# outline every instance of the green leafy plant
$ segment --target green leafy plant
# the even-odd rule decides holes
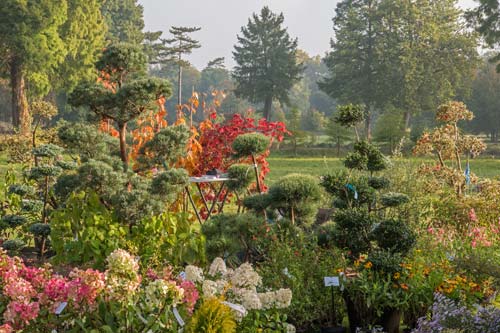
[[[193,316],[186,328],[186,333],[196,333],[200,332],[213,333],[231,333],[236,332],[237,325],[231,309],[216,298],[211,298],[209,299],[205,299]]]
[[[51,232],[52,246],[56,253],[54,260],[57,262],[66,262],[76,264],[90,264],[96,268],[100,268],[104,267],[105,259],[110,253],[124,244],[126,234],[126,230],[116,219],[113,215],[102,203],[96,193],[89,193],[79,192],[71,194],[64,207],[55,211],[52,215],[50,224],[51,228]]]

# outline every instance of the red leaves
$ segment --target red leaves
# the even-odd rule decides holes
[[[274,140],[281,142],[285,135],[289,134],[285,126],[282,122],[269,122],[262,118],[256,123],[255,119],[249,116],[244,116],[236,114],[226,122],[213,124],[200,129],[201,135],[199,141],[203,148],[198,169],[195,174],[201,175],[214,168],[226,171],[228,167],[234,163],[232,145],[235,138],[241,134],[255,132],[259,132],[271,138],[271,145]],[[263,182],[265,176],[269,171],[269,164],[266,159],[270,153],[269,148],[265,153],[257,157],[257,162],[260,169],[260,177]],[[210,114],[210,119],[216,119],[215,112]]]

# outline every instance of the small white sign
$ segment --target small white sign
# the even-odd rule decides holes
[[[63,310],[64,310],[68,303],[66,302],[61,302],[63,303],[59,303],[61,304],[56,308],[55,313],[57,315],[61,314]]]
[[[340,284],[339,277],[337,276],[333,277],[324,277],[324,283],[326,287],[335,286],[340,286]]]
[[[173,311],[174,317],[175,317],[177,321],[180,326],[184,326],[185,324],[185,323],[178,311],[176,307],[173,307]]]
[[[232,309],[239,312],[244,315],[246,315],[246,310],[242,305],[236,304],[229,302],[225,301],[221,303],[224,304],[231,308]]]
[[[185,280],[186,280],[186,275],[185,271],[182,271],[178,276],[180,279]]]

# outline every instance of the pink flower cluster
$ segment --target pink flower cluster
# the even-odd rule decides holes
[[[185,302],[187,309],[187,310],[191,315],[197,302],[199,298],[199,293],[196,286],[193,282],[185,280],[181,282],[180,286],[184,291],[184,297],[183,301]]]
[[[57,315],[63,312],[80,319],[84,316],[90,316],[96,313],[97,302],[121,302],[121,298],[112,297],[118,294],[131,295],[136,292],[146,297],[138,297],[129,299],[136,301],[146,298],[150,300],[159,298],[160,303],[172,295],[173,301],[172,306],[181,306],[191,315],[199,298],[199,293],[195,284],[189,281],[176,278],[173,273],[174,269],[168,265],[160,274],[148,269],[145,282],[138,272],[139,266],[137,260],[125,251],[117,250],[108,257],[108,269],[104,272],[89,269],[85,270],[73,269],[68,276],[54,274],[50,266],[38,268],[26,266],[19,257],[10,257],[0,249],[0,304],[5,307],[3,314],[3,324],[0,328],[0,333],[9,333],[22,330],[30,325],[38,325],[46,320],[58,320],[53,314]],[[126,301],[123,306],[130,306]]]
[[[46,308],[51,314],[55,312],[62,302],[67,302],[69,309],[77,309],[83,306],[91,308],[95,305],[96,299],[104,287],[104,275],[98,271],[90,270],[83,271],[76,269],[66,278],[52,273],[50,267],[37,268],[25,266],[19,258],[7,256],[5,252],[0,250],[0,283],[7,306],[3,316],[6,324],[0,327],[0,333],[7,332],[11,329],[21,329],[31,321],[37,318],[41,309]]]

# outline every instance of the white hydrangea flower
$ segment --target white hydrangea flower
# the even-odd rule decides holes
[[[214,259],[209,269],[209,275],[211,276],[215,276],[220,273],[222,276],[226,275],[227,271],[227,268],[225,263],[223,259],[219,257],[218,257]]]
[[[290,289],[286,289],[282,288],[277,291],[276,290],[275,303],[276,308],[285,308],[289,307],[292,299],[292,292]]]
[[[186,280],[190,281],[194,283],[199,283],[203,282],[204,278],[202,269],[196,266],[191,265],[187,265],[185,269],[185,274]]]
[[[213,280],[204,280],[202,286],[203,297],[207,298],[220,295],[223,293],[226,286],[227,282],[223,280],[211,281]]]
[[[287,324],[286,331],[286,333],[296,333],[296,329],[294,325],[290,324]]]
[[[204,297],[209,298],[217,295],[217,283],[214,281],[210,280],[207,280],[203,281],[202,289],[203,295]]]
[[[261,302],[263,310],[264,309],[281,308],[285,308],[289,306],[291,302],[292,297],[292,293],[290,289],[281,289],[277,291],[272,291],[263,293],[259,293],[258,296]]]
[[[253,290],[247,289],[242,289],[241,296],[241,302],[244,307],[248,310],[258,310],[262,308],[262,305],[257,293]]]
[[[250,263],[245,263],[236,269],[230,278],[230,281],[233,286],[237,288],[254,288],[262,284],[262,280],[260,276],[254,270]]]

